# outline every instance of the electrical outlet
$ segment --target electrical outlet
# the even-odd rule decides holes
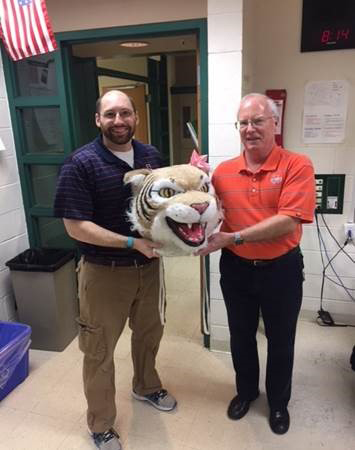
[[[350,238],[353,242],[354,244],[355,242],[355,223],[354,223],[349,222],[344,224],[344,228],[345,236],[346,238]]]

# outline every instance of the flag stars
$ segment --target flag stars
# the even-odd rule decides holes
[[[32,1],[33,0],[18,0],[19,6],[28,6]]]

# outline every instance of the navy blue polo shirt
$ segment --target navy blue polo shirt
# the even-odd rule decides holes
[[[100,226],[117,233],[128,236],[139,237],[138,233],[132,231],[127,214],[132,194],[130,186],[123,183],[124,174],[132,169],[126,162],[118,158],[103,145],[101,134],[93,141],[78,149],[66,159],[61,169],[58,180],[54,204],[54,217],[91,221]],[[83,255],[87,255],[112,259],[125,257],[144,262],[147,258],[135,250],[104,247],[78,242],[79,249]],[[155,169],[162,166],[161,155],[155,147],[143,144],[136,140],[131,140],[134,152],[134,169],[145,168]]]

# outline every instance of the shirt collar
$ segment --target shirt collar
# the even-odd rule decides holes
[[[281,156],[282,148],[279,146],[274,146],[263,165],[259,168],[257,172],[264,171],[272,171],[276,170],[280,160]],[[247,171],[248,173],[249,169],[247,167],[245,159],[245,150],[240,157],[236,159],[236,168],[237,172]]]
[[[97,152],[107,163],[112,164],[128,166],[128,165],[125,161],[121,160],[114,155],[103,143],[101,133],[94,141],[94,145]],[[134,165],[136,168],[136,161],[139,168],[139,162],[144,156],[146,152],[145,150],[145,146],[139,142],[132,138],[132,146],[134,154]]]

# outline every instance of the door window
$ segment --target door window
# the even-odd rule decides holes
[[[56,186],[56,183],[59,171],[59,165],[31,165],[29,167],[31,183],[33,198],[33,206],[40,207],[44,207],[51,208],[53,204]]]
[[[39,245],[46,248],[67,248],[72,246],[72,242],[67,233],[64,227],[62,219],[52,218],[54,217],[40,217],[36,219],[38,233]]]
[[[64,153],[64,148],[62,128],[60,116],[60,109],[57,107],[38,107],[36,108],[27,108],[19,109],[19,113],[21,118],[21,129],[23,130],[25,143],[24,148],[24,153],[33,153],[37,154],[52,153]]]
[[[45,54],[32,57],[19,61],[15,64],[16,92],[16,96],[49,96],[58,95],[58,90],[55,69],[55,61],[52,54]]]

